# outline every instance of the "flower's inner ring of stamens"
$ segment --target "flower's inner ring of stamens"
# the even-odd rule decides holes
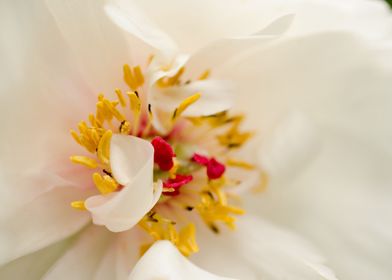
[[[170,132],[164,135],[155,130],[152,122],[153,116],[150,104],[143,104],[138,91],[143,93],[145,77],[140,66],[132,67],[124,65],[124,79],[130,90],[124,94],[120,89],[115,89],[116,100],[109,100],[103,94],[99,95],[95,114],[88,115],[88,123],[82,120],[78,125],[78,132],[72,130],[71,134],[75,141],[91,153],[93,157],[81,156],[71,156],[71,162],[85,166],[92,170],[92,181],[99,193],[104,196],[111,193],[121,191],[124,186],[120,185],[112,174],[110,162],[110,143],[113,133],[136,136],[151,142],[154,149],[154,179],[163,181],[163,191],[160,199],[153,209],[140,220],[138,225],[151,236],[152,240],[171,240],[186,257],[199,250],[195,239],[197,220],[201,220],[215,233],[219,232],[219,224],[223,224],[232,229],[235,229],[235,216],[245,214],[242,209],[231,204],[238,200],[234,188],[240,183],[236,178],[232,178],[229,169],[235,169],[244,172],[254,171],[255,167],[249,163],[229,157],[231,151],[240,147],[251,137],[253,133],[240,131],[240,125],[243,119],[241,115],[230,116],[227,111],[208,116],[185,117],[184,113],[189,106],[195,106],[203,93],[197,92],[183,100],[171,114],[172,128]],[[157,82],[157,87],[180,86],[191,82],[182,83],[181,78],[186,69],[182,68],[172,77],[163,78]],[[75,201],[70,205],[76,209],[85,210],[84,201]],[[206,70],[199,79],[208,79],[210,72]],[[141,252],[147,250],[152,242],[141,246]]]

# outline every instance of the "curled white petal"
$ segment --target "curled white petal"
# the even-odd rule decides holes
[[[174,86],[166,88],[155,88],[150,100],[153,111],[158,117],[153,119],[155,128],[162,132],[168,131],[171,127],[172,123],[171,119],[174,111],[186,98],[200,92],[200,99],[184,111],[183,116],[205,116],[224,111],[232,107],[233,103],[233,95],[234,87],[230,82],[219,80],[209,80],[196,81],[188,85],[178,86]]]
[[[86,200],[86,207],[92,214],[93,222],[98,225],[104,225],[110,230],[114,232],[118,232],[127,230],[134,226],[155,204],[159,198],[162,190],[162,183],[157,183],[154,188],[153,177],[153,148],[150,143],[137,137],[120,135],[112,135],[110,153],[112,173],[117,182],[125,187],[120,191],[105,195],[99,195],[91,197]]]
[[[140,39],[149,45],[161,52],[163,56],[171,57],[178,52],[178,48],[175,42],[165,33],[161,30],[152,22],[148,20],[148,18],[129,1],[117,0],[110,0],[105,7],[105,11],[109,16],[118,26],[134,36]]]
[[[196,266],[183,256],[180,253],[174,246],[173,244],[168,241],[158,241],[148,250],[136,265],[128,279],[129,280],[153,280],[157,279],[168,280],[181,280],[185,279],[194,280],[204,279],[209,280],[230,280],[230,278],[221,277],[210,273]]]

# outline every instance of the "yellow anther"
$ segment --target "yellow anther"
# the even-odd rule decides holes
[[[125,107],[126,105],[126,101],[124,96],[121,90],[117,88],[116,87],[115,92],[120,103],[122,107]]]
[[[202,73],[198,79],[201,80],[205,80],[209,78],[210,74],[210,70],[208,69],[206,70]]]
[[[182,66],[177,73],[172,77],[171,76],[168,80],[168,85],[171,86],[175,85],[179,83],[179,80],[183,74],[185,70],[184,66],[183,68]]]
[[[125,81],[132,90],[136,90],[136,82],[135,78],[134,78],[130,67],[128,67],[130,66],[126,64],[123,66],[124,78]]]
[[[180,79],[183,74],[185,70],[184,66],[183,68],[182,66],[177,73],[174,76],[170,77],[165,77],[161,79],[157,82],[157,85],[161,87],[168,87],[176,85],[180,83]],[[168,65],[160,68],[164,71],[168,71],[172,66],[173,65]]]
[[[144,76],[141,70],[140,66],[137,66],[133,68],[134,74],[134,76],[136,80],[139,87],[143,85],[144,83]]]
[[[99,142],[101,137],[100,136],[97,130],[98,129],[93,128],[90,133],[91,133],[92,140],[94,141],[95,146],[97,146]]]
[[[174,163],[172,168],[169,171],[169,175],[171,179],[174,179],[176,176],[177,171],[179,167],[179,163],[177,159],[175,157],[173,160],[173,164]]]
[[[196,231],[194,224],[190,223],[192,224],[187,225],[186,227],[182,228],[179,234],[179,241],[177,245],[179,249],[185,256],[189,256],[193,253],[195,253],[199,251],[199,249],[195,239]]]
[[[92,177],[95,185],[102,195],[103,194],[107,194],[111,193],[117,189],[118,185],[117,183],[111,176],[107,175],[102,176],[98,173],[94,173]]]
[[[80,123],[79,121],[78,128],[81,134],[87,134],[88,132],[88,127],[86,123],[87,122],[82,121]]]
[[[201,93],[197,93],[193,95],[188,97],[177,107],[173,113],[172,119],[174,120],[178,118],[186,109],[197,101],[201,97]]]
[[[132,112],[135,113],[135,112],[139,114],[141,110],[141,102],[139,97],[137,93],[135,92],[128,92],[127,95],[129,96],[130,102],[130,107]]]
[[[229,166],[236,167],[248,170],[252,170],[255,169],[255,166],[251,164],[244,161],[242,161],[234,159],[228,159],[226,162],[227,165]]]
[[[111,121],[113,118],[113,116],[110,110],[109,111],[106,105],[105,107],[104,100],[101,101],[97,102],[96,106],[97,112],[97,119],[99,119],[102,123],[104,120]]]
[[[214,232],[219,232],[218,228],[215,226],[215,222],[220,221],[226,224],[229,228],[234,229],[235,225],[234,223],[236,219],[232,215],[241,215],[245,213],[242,209],[228,205],[223,205],[220,201],[216,201],[211,193],[207,192],[203,192],[201,195],[201,203],[195,207],[204,221]]]
[[[212,127],[214,128],[225,125],[228,121],[227,112],[225,111],[219,113],[207,116],[195,117],[188,117],[188,118],[194,125],[198,126],[202,125],[206,123]]]
[[[217,138],[220,144],[228,147],[229,148],[236,148],[241,146],[249,140],[253,135],[254,134],[250,132],[246,132],[242,133],[238,131],[237,127],[231,129],[226,133],[222,135],[217,136]]]
[[[90,129],[85,122],[81,122],[78,124],[78,128],[80,132],[80,135],[78,135],[75,131],[71,130],[71,134],[75,141],[79,144],[84,147],[90,152],[94,152],[96,145],[95,145],[93,137],[92,137]]]
[[[108,100],[104,98],[103,103],[106,109],[112,115],[119,121],[123,121],[125,119],[124,115],[123,115],[116,109],[114,104]]]
[[[111,130],[107,130],[101,138],[99,144],[98,143],[97,154],[98,157],[103,163],[108,164],[109,164],[110,154],[110,143],[112,135],[112,131]]]
[[[70,202],[72,203],[70,204],[72,208],[79,210],[87,210],[85,206],[85,202],[83,201],[72,201],[74,202]]]
[[[73,163],[80,164],[85,166],[89,168],[95,168],[99,165],[98,164],[94,159],[89,158],[85,156],[71,156],[70,159]]]
[[[260,181],[259,185],[254,188],[253,191],[253,192],[258,193],[265,191],[268,186],[269,182],[269,177],[267,173],[263,171],[261,171],[260,176]]]
[[[123,66],[124,78],[125,81],[132,90],[137,90],[138,87],[142,86],[144,82],[144,78],[140,68],[141,67],[137,66],[132,69],[129,65],[126,64]]]
[[[80,145],[82,145],[82,143],[79,136],[77,132],[73,130],[70,130],[71,135],[76,142]]]
[[[180,232],[178,232],[174,223],[170,220],[166,219],[162,217],[157,214],[148,214],[138,223],[155,241],[160,240],[168,240],[172,242],[179,250],[183,255],[188,256],[198,251],[199,249],[196,242],[195,236],[196,232],[194,224],[189,224],[181,229]],[[143,252],[151,246],[151,244],[142,245],[141,252]]]
[[[92,126],[92,127],[96,128],[100,128],[102,127],[102,123],[99,121],[98,120],[94,115],[95,114],[89,114],[89,121]]]
[[[125,121],[121,122],[119,129],[120,133],[123,134],[127,135],[130,134],[131,130],[131,125],[128,121],[124,120]]]
[[[130,102],[130,107],[133,114],[133,121],[134,125],[133,130],[133,134],[137,135],[139,128],[139,121],[141,110],[141,101],[137,93],[135,92],[128,92],[127,95],[129,96]]]

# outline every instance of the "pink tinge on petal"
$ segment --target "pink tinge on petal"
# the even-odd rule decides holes
[[[217,179],[221,177],[224,173],[226,168],[225,167],[222,163],[218,162],[215,158],[211,158],[208,163],[207,166],[207,175],[209,179]]]
[[[158,136],[154,138],[151,142],[154,148],[154,162],[158,165],[160,169],[164,171],[168,171],[174,166],[173,157],[175,157],[175,154],[170,144],[162,138]]]
[[[185,175],[177,174],[175,178],[171,179],[171,178],[164,182],[163,185],[164,188],[172,188],[175,190],[171,192],[165,192],[164,190],[163,194],[170,196],[175,196],[180,194],[180,188],[194,179],[192,175]]]
[[[225,165],[221,163],[214,158],[209,158],[205,156],[195,153],[192,158],[192,162],[193,161],[201,165],[206,166],[207,170],[207,175],[209,179],[219,179],[224,173],[226,169]]]

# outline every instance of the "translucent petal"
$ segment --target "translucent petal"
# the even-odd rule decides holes
[[[162,190],[162,186],[159,182],[154,188],[153,177],[153,148],[151,144],[145,140],[133,136],[113,135],[112,137],[110,150],[111,167],[114,177],[118,183],[124,186],[122,190],[105,195],[99,195],[91,197],[86,200],[86,207],[91,213],[93,218],[93,222],[98,225],[104,225],[110,230],[116,232],[127,230],[134,226],[155,204],[159,198]]]

